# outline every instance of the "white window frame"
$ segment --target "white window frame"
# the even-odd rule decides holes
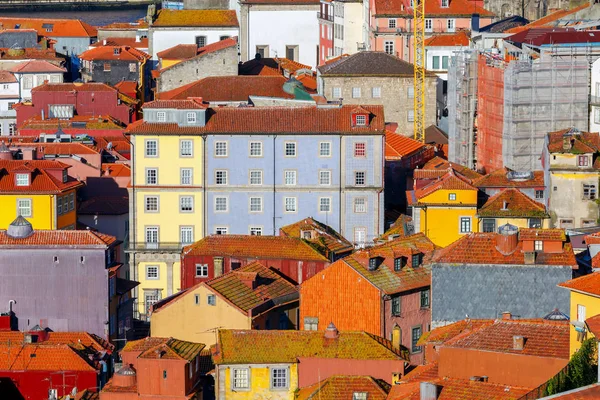
[[[391,40],[388,40],[384,41],[384,51],[386,54],[393,55],[395,54],[395,41]]]
[[[372,98],[381,98],[382,87],[373,87],[372,90]]]
[[[197,121],[197,116],[195,112],[187,112],[186,117],[187,123],[190,124],[195,124]]]
[[[250,141],[249,144],[249,156],[252,157],[263,157],[263,142],[261,141]],[[253,154],[253,152],[257,149],[259,150],[257,154]],[[254,147],[253,149],[253,145],[259,145]]]
[[[456,28],[456,23],[455,19],[447,19],[447,31],[450,32],[455,32]]]
[[[320,142],[319,143],[319,157],[329,158],[332,154],[331,150],[332,146],[332,142],[330,141],[322,141]]]
[[[319,197],[319,200],[318,209],[320,213],[330,213],[331,211],[331,206],[332,198],[330,197]]]
[[[270,367],[269,369],[270,389],[273,391],[288,390],[290,385],[290,371],[288,367],[282,366],[280,367]],[[283,385],[275,383],[282,379]],[[277,374],[281,374],[283,372],[284,376],[276,376]]]
[[[228,171],[226,170],[215,170],[215,185],[222,186],[226,186],[228,183]],[[218,183],[220,179],[221,183]]]
[[[166,112],[162,111],[158,111],[156,114],[157,121],[160,122],[166,122]]]
[[[148,139],[144,140],[144,153],[146,158],[154,158],[158,157],[158,140],[156,139]],[[154,154],[151,153],[148,151],[153,149],[149,146],[154,143]]]
[[[367,211],[367,199],[364,197],[357,197],[353,199],[353,209],[354,213],[366,213]]]
[[[194,243],[194,227],[192,226],[180,226],[180,240],[179,238],[180,243],[185,244],[190,244]],[[189,242],[184,240],[184,236],[188,234],[189,232],[190,238]],[[186,233],[183,232],[185,231]]]
[[[227,196],[215,196],[214,199],[214,212],[217,213],[226,213],[229,211],[228,208],[228,204],[229,204]],[[225,209],[219,209],[220,205],[218,204],[218,200],[222,200],[223,198],[225,201]]]
[[[17,206],[17,216],[28,217],[32,217],[33,213],[32,206],[32,199],[26,198],[17,198],[16,204]],[[26,211],[24,212],[21,211]]]
[[[356,126],[366,126],[367,124],[367,117],[364,115],[357,115],[355,116]]]
[[[193,157],[193,140],[189,139],[181,139],[180,142],[180,157],[186,158]],[[189,148],[186,146],[189,145]]]
[[[392,29],[396,29],[397,25],[396,22],[397,22],[395,18],[388,18],[388,28]]]
[[[146,168],[145,180],[145,184],[148,185],[158,185],[158,168]],[[150,179],[150,174],[153,170],[154,172],[154,180],[156,180],[152,183]]]
[[[407,122],[414,122],[414,110],[408,110],[407,115]]]
[[[144,238],[145,242],[148,247],[157,247],[160,240],[160,232],[159,227],[155,226],[146,226],[145,229],[144,234]],[[155,232],[156,234],[157,235],[152,234],[154,240],[154,236],[156,237],[156,241],[148,241],[149,235],[147,235],[151,232]]]
[[[462,234],[467,234],[472,233],[472,217],[468,216],[460,216],[459,219],[459,233]],[[468,231],[464,230],[463,229],[463,220],[468,220]]]
[[[283,206],[284,204],[284,212],[287,213],[296,213],[298,209],[297,204],[297,197],[284,197]]]
[[[249,391],[251,386],[250,385],[250,379],[251,377],[249,368],[232,368],[231,379],[231,386],[233,390],[238,391]],[[246,376],[238,377],[237,373],[242,373]]]
[[[319,185],[322,186],[331,186],[332,182],[332,171],[330,170],[320,170],[319,173]]]
[[[144,196],[144,212],[147,213],[156,213],[160,212],[160,197],[157,195],[153,195],[149,196]],[[154,198],[156,201],[156,209],[154,210],[148,208],[149,204],[149,200],[153,200]]]
[[[361,98],[361,88],[359,87],[353,87],[352,90],[352,98]]]
[[[17,173],[16,176],[16,186],[29,186],[29,176],[31,176],[27,173]]]
[[[254,186],[259,186],[263,185],[263,171],[261,170],[249,170],[249,185]]]
[[[263,198],[259,196],[251,196],[253,197],[249,197],[249,212],[252,213],[262,213],[263,211]],[[253,200],[255,201],[253,205]],[[258,203],[255,202],[258,200]],[[258,207],[255,206],[259,205],[258,206]]]
[[[208,264],[195,264],[195,277],[200,278],[206,278],[209,276],[208,273]],[[198,273],[199,269],[200,267],[200,274]]]
[[[185,186],[192,185],[193,183],[193,169],[191,168],[181,168],[180,171],[180,184]]]
[[[228,155],[228,142],[226,141],[215,141],[214,144],[214,157],[218,158],[227,157]]]
[[[366,227],[355,227],[354,230],[354,235],[353,240],[354,238],[354,243],[365,243],[366,241],[366,237],[367,231]],[[362,239],[361,241],[361,237],[362,235]]]
[[[537,251],[543,251],[543,241],[539,240],[535,240],[534,243],[534,250]]]
[[[160,266],[158,265],[146,265],[145,269],[146,275],[145,273],[146,279],[147,280],[159,280],[160,278]],[[153,268],[156,270],[156,276],[150,276],[150,269]]]
[[[296,186],[297,184],[297,171],[295,170],[284,170],[284,185],[287,186]],[[293,177],[293,183],[288,183],[288,173],[290,178]],[[292,180],[289,181],[292,182]]]
[[[293,141],[285,141],[284,144],[284,156],[287,157],[297,157],[297,142]],[[290,151],[288,155],[288,145],[290,146],[289,149]],[[291,154],[292,152],[292,148],[293,150],[293,154]]]
[[[229,230],[228,227],[222,226],[216,226],[214,230],[215,234],[223,235],[227,235]]]
[[[333,87],[332,90],[332,98],[334,99],[338,99],[342,97],[342,88],[340,87]]]
[[[194,211],[194,196],[187,195],[185,196],[179,196],[179,212],[182,213],[193,213]],[[186,208],[188,205],[192,207],[191,208],[190,210],[183,210],[184,204],[185,203]]]
[[[433,30],[433,23],[432,19],[425,19],[425,31],[428,32],[432,32]]]
[[[254,236],[262,236],[263,234],[263,227],[261,226],[250,226],[249,229],[249,235]]]

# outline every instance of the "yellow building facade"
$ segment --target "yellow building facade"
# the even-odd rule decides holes
[[[2,194],[0,191],[0,209],[4,210],[0,214],[0,229],[7,229],[10,224],[17,216],[21,215],[29,221],[35,230],[75,229],[76,219],[76,190],[68,190],[59,195],[53,194]],[[64,209],[62,204],[66,204],[66,212]]]
[[[259,364],[245,365],[241,364],[221,369],[220,373],[224,373],[224,397],[217,397],[219,398],[241,400],[270,399],[269,400],[295,400],[295,393],[298,388],[298,373],[297,364],[293,364]],[[285,389],[272,389],[271,384],[271,369],[274,368],[288,369],[289,373],[289,386]],[[242,390],[232,388],[234,370],[243,370],[248,371],[250,387],[249,390]]]
[[[130,218],[131,243],[129,247],[130,265],[134,279],[141,283],[137,288],[137,310],[142,318],[149,315],[149,308],[158,301],[180,291],[181,283],[180,253],[183,246],[203,238],[203,139],[200,135],[148,134],[131,134],[133,158],[133,184],[129,187],[131,209]]]

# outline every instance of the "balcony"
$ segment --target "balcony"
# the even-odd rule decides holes
[[[144,242],[130,242],[126,247],[125,252],[180,252],[183,247],[188,245],[192,243],[170,242],[160,242],[156,243]]]
[[[377,26],[373,31],[374,34],[379,35],[399,35],[406,32],[406,29],[398,27],[396,28],[392,28]]]
[[[329,14],[323,13],[319,11],[317,16],[318,16],[319,19],[325,20],[331,22],[333,22],[333,15]]]

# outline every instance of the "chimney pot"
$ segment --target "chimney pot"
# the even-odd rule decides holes
[[[496,248],[501,254],[505,255],[509,255],[513,253],[516,249],[518,244],[518,228],[515,226],[509,224],[505,224],[499,228],[496,237]]]
[[[513,348],[514,350],[518,350],[520,351],[524,349],[525,339],[523,336],[520,336],[516,335],[518,336],[513,336]]]
[[[510,320],[512,319],[512,315],[511,312],[507,311],[506,311],[502,313],[502,319],[505,320]]]
[[[325,333],[325,338],[330,339],[337,339],[339,336],[339,332],[333,323],[334,322],[330,322],[330,323],[327,327]]]
[[[439,386],[433,383],[427,382],[420,382],[420,400],[437,400],[439,396],[441,391]]]

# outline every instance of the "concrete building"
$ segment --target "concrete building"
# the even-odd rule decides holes
[[[344,54],[353,54],[360,51],[369,50],[370,44],[370,29],[369,20],[370,16],[369,9],[369,1],[365,0],[339,0],[334,2],[336,11],[339,9],[340,19],[336,13],[336,23],[342,26],[342,38],[335,42],[334,47],[334,56],[338,56]],[[341,21],[337,22],[338,18]]]
[[[234,10],[173,10],[165,9],[159,11],[149,28],[149,52],[153,60],[157,61],[157,53],[172,47],[176,44],[195,44],[200,48],[228,38],[239,36],[239,23]]]
[[[413,136],[414,128],[414,69],[412,65],[394,56],[381,52],[370,51],[357,53],[349,56],[344,56],[318,68],[318,93],[330,100],[337,101],[341,100],[342,104],[378,104],[384,107],[386,122],[393,122],[398,124],[397,132],[406,136]],[[426,117],[425,126],[436,124],[436,93],[437,75],[428,72],[426,76]]]
[[[67,71],[65,68],[55,65],[43,60],[33,60],[17,65],[10,70],[18,80],[19,84],[19,101],[31,101],[32,97],[31,90],[46,83],[63,83],[64,75]]]
[[[301,2],[289,0],[277,0],[266,3],[259,0],[245,0],[241,3],[240,18],[240,50],[242,62],[253,59],[258,52],[265,58],[284,58],[304,64],[314,68],[319,65],[320,53],[319,47],[321,31],[318,17],[320,10],[320,0],[305,0]]]
[[[334,55],[334,45],[336,40],[338,40],[338,26],[334,24],[334,10],[337,18],[339,11],[334,9],[334,3],[330,0],[321,0],[320,5],[320,9],[318,13],[319,29],[319,46],[318,65],[324,64],[326,60]]]
[[[543,154],[543,162],[545,178],[547,183],[546,194],[546,201],[550,211],[553,225],[564,229],[581,228],[596,226],[600,215],[598,203],[598,186],[600,175],[598,167],[598,153],[600,149],[600,137],[598,133],[581,132],[575,129],[566,129],[558,132],[549,133],[546,138]]]
[[[16,111],[11,107],[20,101],[19,96],[19,83],[14,75],[8,71],[0,71],[0,136],[11,136],[17,134],[16,125]]]
[[[570,243],[568,243],[564,231],[559,229],[520,229],[511,225],[504,225],[498,229],[498,233],[475,233],[464,236],[434,256],[432,263],[432,327],[437,327],[461,320],[467,316],[474,319],[498,318],[502,312],[509,310],[522,318],[541,318],[556,308],[565,311],[569,309],[569,297],[567,292],[555,286],[578,275],[578,266]]]

